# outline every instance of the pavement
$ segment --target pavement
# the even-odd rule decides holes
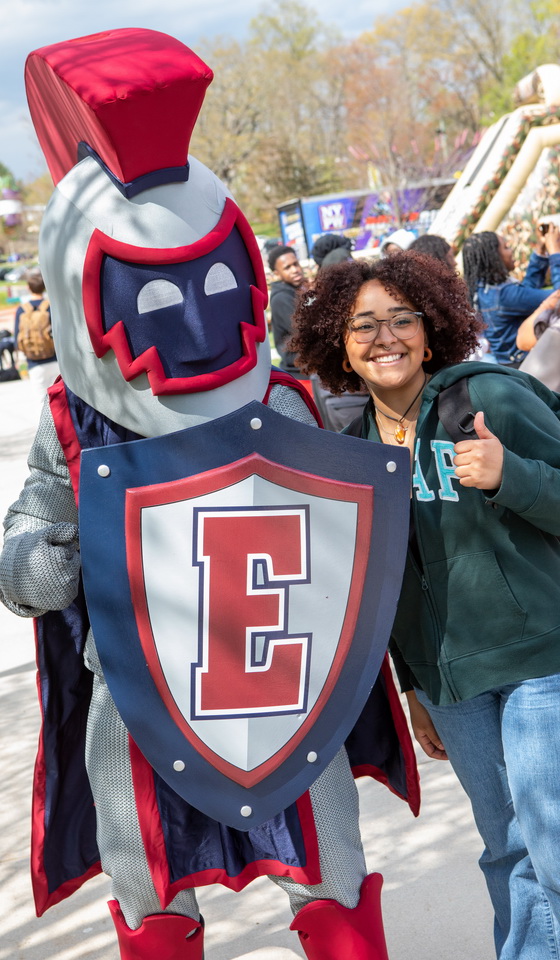
[[[493,956],[492,913],[477,861],[481,848],[469,805],[447,762],[430,760],[419,751],[423,801],[420,817],[415,821],[406,805],[382,786],[369,780],[359,781],[362,832],[369,870],[384,874],[383,911],[390,960],[490,960]],[[0,605],[0,780],[2,792],[0,816],[0,960],[118,960],[117,942],[105,902],[110,898],[109,880],[97,876],[64,902],[50,909],[42,918],[35,918],[29,874],[30,799],[33,763],[40,724],[35,683],[34,647],[31,622],[14,616]],[[286,896],[264,877],[237,895],[217,885],[199,890],[199,901],[206,920],[205,960],[298,960],[304,956],[296,935],[288,930],[291,918]],[[38,417],[28,381],[0,383],[0,517],[16,497],[26,476],[26,458]]]

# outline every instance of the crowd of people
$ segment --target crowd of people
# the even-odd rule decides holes
[[[557,224],[545,222],[539,226],[539,240],[531,255],[525,274],[518,280],[514,273],[516,266],[510,246],[504,236],[488,231],[472,234],[463,245],[460,256],[470,304],[481,316],[483,325],[475,347],[469,359],[523,368],[555,389],[560,388],[560,372],[556,374],[556,351],[551,355],[548,350],[546,368],[540,357],[545,355],[544,346],[528,360],[527,355],[545,329],[560,331],[558,298],[560,287],[560,229]],[[272,332],[275,346],[280,358],[280,367],[300,380],[307,380],[297,365],[294,353],[289,347],[293,316],[298,298],[309,289],[313,277],[306,277],[292,246],[278,246],[269,251],[268,262],[272,277],[270,304]],[[415,235],[412,231],[402,228],[388,235],[380,246],[379,255],[383,259],[402,252],[425,254],[445,264],[454,275],[459,265],[453,249],[443,237],[431,234]],[[312,374],[313,393],[328,428],[338,430],[350,423],[360,396],[344,390],[340,398],[330,393],[316,374]],[[348,238],[337,234],[321,235],[315,242],[311,254],[318,272],[337,263],[352,260],[352,244]],[[329,414],[329,403],[336,412],[333,420]]]

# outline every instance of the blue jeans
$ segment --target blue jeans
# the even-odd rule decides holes
[[[450,761],[471,802],[476,824],[486,847],[479,861],[495,911],[494,935],[497,957],[501,960],[556,960],[560,957],[560,674],[526,681],[495,689],[470,700],[444,706],[434,706],[422,691],[416,690],[419,702],[426,707],[443,742]]]

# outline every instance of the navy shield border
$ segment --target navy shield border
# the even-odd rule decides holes
[[[310,786],[337,752],[358,718],[378,672],[386,648],[402,578],[408,529],[410,466],[408,451],[339,436],[294,422],[255,402],[228,416],[170,435],[83,452],[80,491],[80,533],[85,590],[94,634],[106,680],[125,725],[152,766],[184,800],[215,819],[241,830],[253,829],[288,806]],[[229,646],[218,641],[225,634],[234,634]]]

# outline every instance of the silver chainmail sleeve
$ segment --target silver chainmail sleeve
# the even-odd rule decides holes
[[[9,509],[5,522],[5,546],[0,561],[0,597],[10,609],[22,616],[33,616],[66,606],[75,596],[79,566],[76,505],[65,460],[48,406],[44,410],[29,458],[30,475],[19,498]],[[104,872],[112,878],[112,893],[118,900],[128,925],[137,930],[145,916],[162,911],[151,877],[141,837],[131,777],[128,734],[108,690],[90,630],[84,655],[85,663],[95,674],[86,739],[86,765],[96,806],[98,842]],[[287,878],[271,877],[288,895],[293,914],[315,899],[332,898],[349,907],[356,906],[366,869],[358,825],[358,796],[344,747],[309,790],[317,830],[322,882],[310,887]],[[272,387],[268,405],[277,412],[310,425],[317,424],[298,392],[282,385]],[[181,891],[166,910],[198,919],[199,913],[194,890]]]
[[[39,425],[28,459],[29,474],[19,498],[9,509],[4,521],[5,543],[0,559],[0,599],[12,612],[25,617],[35,617],[49,610],[58,610],[66,608],[77,594],[80,566],[76,504],[64,455],[57,437],[49,406],[44,404]]]
[[[286,387],[281,384],[275,384],[270,391],[268,406],[273,410],[290,418],[312,426],[317,426],[316,420],[297,390]]]

